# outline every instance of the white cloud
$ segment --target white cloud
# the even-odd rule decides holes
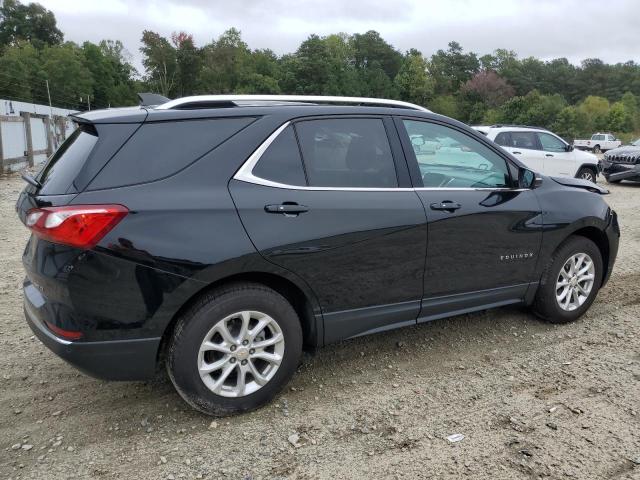
[[[466,49],[483,55],[501,47],[514,50],[522,57],[533,56],[545,59],[565,57],[575,63],[586,58],[598,57],[608,62],[640,61],[640,32],[637,0],[613,0],[604,4],[598,0],[481,0],[325,0],[321,1],[299,0],[227,0],[223,1],[191,0],[132,0],[127,2],[119,0],[86,1],[81,4],[71,0],[39,0],[54,12],[66,39],[81,42],[87,40],[96,42],[105,38],[122,40],[140,68],[139,42],[143,29],[151,29],[168,37],[173,31],[186,31],[193,34],[197,43],[201,45],[220,35],[226,28],[235,27],[241,30],[245,41],[253,48],[270,48],[280,54],[293,51],[311,33],[324,35],[343,31],[349,33],[364,32],[371,29],[379,31],[382,37],[401,50],[416,48],[429,55],[446,46],[449,41],[456,40]]]

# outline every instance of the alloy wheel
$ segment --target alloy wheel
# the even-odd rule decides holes
[[[587,170],[582,173],[581,178],[585,180],[591,181],[591,182],[595,183],[595,179],[594,175],[591,171]]]
[[[556,284],[556,297],[559,307],[566,311],[572,311],[582,306],[589,296],[593,288],[595,277],[595,267],[592,259],[587,253],[576,253],[569,258],[564,264],[559,273]]]
[[[200,347],[198,357],[198,370],[203,383],[215,394],[226,397],[241,397],[254,393],[268,383],[277,372],[284,357],[285,343],[283,332],[275,319],[264,313],[256,311],[241,311],[228,316],[217,322],[206,335]]]

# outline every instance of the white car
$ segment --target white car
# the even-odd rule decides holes
[[[581,178],[595,183],[600,169],[597,156],[588,152],[578,150],[550,131],[535,127],[503,125],[495,125],[491,126],[478,126],[472,127],[482,133],[520,160],[525,165],[532,170],[551,176],[560,176]]]

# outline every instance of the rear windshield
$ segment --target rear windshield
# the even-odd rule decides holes
[[[39,190],[41,195],[63,194],[67,192],[72,181],[75,178],[98,141],[98,135],[94,127],[90,125],[81,125],[66,139],[46,164],[39,175],[38,181],[44,186]]]

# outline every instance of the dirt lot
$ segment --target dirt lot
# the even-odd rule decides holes
[[[32,335],[23,319],[20,288],[23,275],[20,258],[28,233],[15,216],[14,203],[23,182],[17,177],[0,178],[0,477],[13,479],[102,478],[170,479],[191,478],[269,479],[274,478],[573,478],[640,478],[640,185],[613,186],[608,201],[619,213],[623,236],[615,274],[586,316],[574,325],[554,326],[542,323],[524,310],[509,308],[458,317],[342,343],[321,350],[301,367],[289,388],[270,405],[254,413],[215,421],[189,410],[166,380],[147,383],[108,383],[85,377],[51,353]],[[448,435],[463,434],[464,440],[450,444]],[[295,446],[288,439],[295,434],[300,437]]]

